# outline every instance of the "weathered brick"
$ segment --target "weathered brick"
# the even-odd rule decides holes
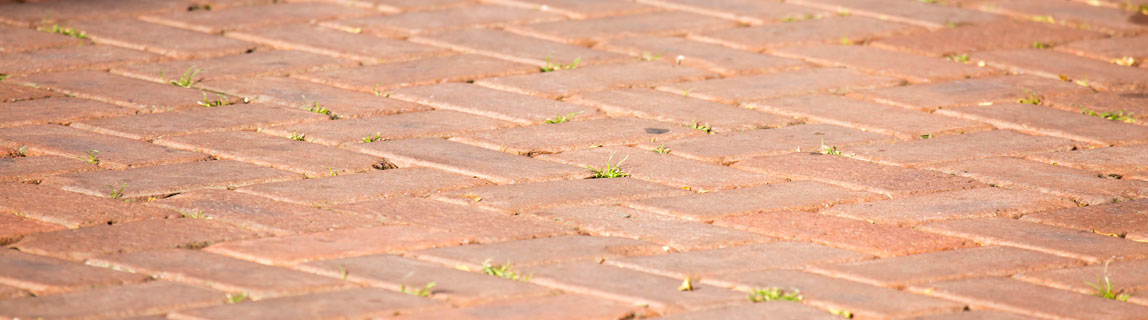
[[[4,158],[0,158],[0,181],[16,181],[35,180],[44,176],[91,170],[96,170],[96,167],[86,162],[79,159],[49,155],[42,155],[40,156]]]
[[[906,108],[932,112],[937,109],[954,106],[986,104],[998,102],[1015,102],[1028,96],[1029,94],[1042,97],[1050,97],[1091,92],[1089,88],[1062,81],[1023,75],[958,80],[950,82],[923,84],[859,91],[852,94],[882,103]]]
[[[265,127],[302,122],[326,120],[324,115],[267,104],[238,104],[218,107],[139,115],[127,117],[119,117],[88,120],[72,123],[71,127],[138,140],[151,140],[180,135],[239,130],[253,130]]]
[[[953,80],[984,76],[999,73],[999,71],[989,68],[980,68],[970,65],[945,61],[945,60],[880,49],[869,46],[831,45],[785,48],[775,50],[771,53],[784,57],[800,59],[813,63],[833,67],[845,67],[859,70],[870,73],[901,78],[914,83],[922,83]]]
[[[345,281],[364,283],[374,287],[379,287],[397,291],[419,291],[429,283],[436,284],[430,290],[430,297],[444,297],[454,305],[472,305],[486,302],[512,299],[516,300],[527,297],[547,295],[550,290],[544,287],[530,284],[526,282],[509,280],[478,273],[469,272],[393,255],[374,255],[368,256],[311,262],[295,266],[296,268],[325,275],[334,278],[343,277]]]
[[[8,215],[0,215],[0,245],[7,245],[19,241],[24,235],[36,233],[54,231],[64,229],[65,227],[38,221],[33,219],[21,217],[15,214]],[[0,285],[0,299],[4,298],[11,292],[4,290],[4,286]]]
[[[4,83],[0,83],[0,103],[8,103],[28,100],[48,98],[59,95],[49,91],[27,86]]]
[[[702,79],[710,76],[708,72],[686,67],[647,62],[636,62],[624,64],[595,66],[550,72],[521,75],[479,80],[474,83],[487,87],[549,98],[558,98],[586,92],[628,87],[646,87],[675,82]]]
[[[0,315],[13,318],[56,318],[89,319],[161,314],[172,310],[225,303],[225,293],[212,290],[163,281],[152,282],[57,295],[0,300]]]
[[[164,220],[148,220],[117,224],[73,229],[26,235],[23,240],[13,246],[21,251],[72,260],[84,260],[97,256],[116,253],[126,253],[166,248],[200,248],[215,242],[254,237],[256,233],[237,227],[214,221],[193,219],[166,219]]]
[[[452,191],[431,195],[433,199],[510,213],[518,213],[535,210],[567,206],[606,204],[648,198],[678,195],[689,193],[679,188],[665,186],[628,178],[585,179],[478,187]]]
[[[673,216],[689,220],[709,222],[719,218],[775,210],[805,210],[812,211],[838,204],[862,201],[877,198],[876,194],[849,190],[821,183],[808,181],[800,181],[760,186],[686,195],[629,202],[625,205],[638,209]]]
[[[32,294],[24,290],[18,288],[5,285],[0,285],[0,299],[9,299],[23,297],[32,295]]]
[[[201,10],[178,12],[159,15],[146,15],[138,18],[145,21],[207,33],[223,33],[227,31],[256,28],[279,24],[298,23],[369,15],[376,12],[340,5],[316,3],[281,3],[272,5],[264,5],[230,8],[223,10]]]
[[[205,286],[225,292],[243,292],[255,299],[263,299],[277,296],[294,295],[334,289],[346,286],[340,279],[325,277],[239,260],[195,250],[179,249],[166,249],[108,256],[88,260],[87,264],[131,271],[138,275],[148,275],[161,279]]]
[[[919,320],[970,320],[974,319],[981,320],[1017,320],[1030,319],[1029,317],[1023,316],[1018,314],[988,309],[979,309],[981,310],[966,311],[938,314],[915,318]]]
[[[1135,293],[1141,292],[1148,287],[1148,261],[1143,260],[1135,261],[1119,261],[1112,263],[1098,264],[1076,268],[1067,268],[1055,270],[1033,271],[1020,274],[1013,277],[1017,279],[1055,288],[1069,290],[1091,295],[1097,295],[1097,290],[1092,284],[1103,286],[1103,277],[1108,277],[1114,293],[1121,294],[1127,294],[1132,297],[1128,301],[1143,304],[1144,298]]]
[[[883,194],[890,198],[894,198],[945,191],[974,188],[982,185],[970,179],[953,177],[931,171],[876,164],[847,157],[829,155],[818,153],[792,153],[778,156],[750,158],[736,163],[735,168],[761,173],[792,180],[809,180],[836,185],[847,188]]]
[[[1022,217],[1021,220],[1036,222],[1067,228],[1090,231],[1101,234],[1127,238],[1129,234],[1148,233],[1148,199],[1138,199],[1111,204],[1107,204],[1040,212],[1028,214]]]
[[[533,274],[531,282],[575,293],[592,295],[629,303],[646,305],[655,312],[666,314],[692,310],[697,310],[735,304],[744,301],[744,295],[731,290],[695,284],[695,290],[690,291],[670,290],[681,283],[676,279],[590,262],[577,262],[547,266],[531,267],[526,270]]]
[[[450,54],[449,50],[432,47],[399,40],[346,32],[304,24],[293,24],[266,28],[240,31],[227,33],[228,37],[262,44],[284,50],[296,50],[339,58],[356,60],[366,64],[408,60],[425,57],[438,56]]]
[[[82,45],[87,44],[87,41],[70,37],[24,28],[20,28],[5,26],[0,26],[0,53],[4,53],[28,51],[43,49]]]
[[[399,14],[337,20],[323,23],[324,25],[341,29],[352,29],[374,34],[396,37],[404,37],[418,34],[439,32],[467,28],[491,28],[523,23],[529,23],[558,20],[563,16],[541,11],[497,5],[479,4],[434,10],[410,12]]]
[[[768,73],[802,68],[810,65],[797,60],[780,58],[771,55],[759,54],[702,42],[693,41],[678,37],[635,37],[609,40],[595,45],[597,47],[626,53],[644,60],[655,60],[702,69],[728,76]],[[761,5],[772,6],[785,4],[777,3],[752,1],[744,5]]]
[[[785,19],[808,19],[825,16],[827,13],[822,10],[785,3],[756,1],[750,0],[738,0],[717,2],[701,0],[640,0],[640,2],[676,10],[680,10],[715,17],[739,21],[743,23],[754,25],[788,21]]]
[[[560,66],[572,65],[581,66],[606,64],[627,61],[633,61],[631,57],[615,53],[548,41],[539,41],[535,38],[519,35],[505,31],[490,29],[466,29],[415,37],[410,40],[419,43],[428,44],[464,52],[471,53],[543,67],[549,67],[556,64]],[[618,4],[627,2],[610,1]]]
[[[915,139],[924,136],[930,137],[958,133],[974,132],[990,129],[990,126],[970,121],[955,119],[859,100],[833,95],[814,95],[747,102],[745,107],[818,122],[848,127],[876,133],[890,135],[902,139]]]
[[[422,195],[438,190],[447,190],[489,184],[483,180],[429,168],[404,168],[400,169],[376,170],[353,174],[339,175],[330,178],[300,180],[284,182],[259,184],[237,189],[238,191],[262,196],[281,201],[307,205],[326,205],[382,199],[401,196]]]
[[[607,262],[616,266],[677,278],[703,278],[722,274],[777,269],[803,269],[810,265],[859,260],[869,256],[849,251],[813,244],[794,242],[775,242],[709,250],[640,257],[631,257]]]
[[[797,0],[792,3],[814,7],[819,9],[843,12],[884,20],[911,24],[932,29],[940,29],[949,26],[956,26],[989,22],[1002,19],[998,16],[977,11],[932,3],[916,2],[907,3],[895,0]]]
[[[93,165],[108,168],[123,168],[197,161],[206,159],[207,155],[199,153],[176,150],[154,145],[150,143],[117,137],[89,133],[82,130],[56,125],[39,125],[0,129],[0,143],[17,146],[27,146],[29,151],[34,152],[80,159],[87,161]]]
[[[358,288],[308,295],[286,297],[250,302],[178,311],[168,315],[171,319],[232,319],[236,318],[255,319],[305,319],[368,318],[395,315],[439,306],[441,303],[429,299],[376,288]]]
[[[295,75],[295,77],[340,88],[384,95],[388,94],[384,90],[408,86],[436,84],[436,83],[469,81],[485,77],[508,75],[538,72],[538,67],[470,54],[462,54],[440,57],[434,57],[421,60],[398,62]]]
[[[970,241],[889,225],[875,224],[856,220],[806,212],[765,212],[754,214],[721,218],[713,222],[717,225],[766,234],[772,237],[793,241],[808,241],[884,257],[898,256],[976,246]]]
[[[1034,42],[1057,44],[1099,36],[1093,32],[1053,24],[1007,19],[1001,19],[996,21],[980,24],[939,30],[878,40],[871,44],[876,47],[900,50],[916,54],[938,57],[966,54],[978,51],[998,49],[1017,49],[1031,47]]]
[[[918,229],[972,240],[982,244],[1009,246],[1038,251],[1066,257],[1084,260],[1090,263],[1096,263],[1114,257],[1132,259],[1148,257],[1148,244],[1101,235],[1086,231],[1068,229],[1011,219],[973,219],[936,222],[923,225]]]
[[[24,253],[13,250],[0,251],[0,282],[26,289],[38,295],[45,295],[108,286],[114,286],[144,281],[147,276],[131,273],[114,271],[107,269],[88,266],[78,263]]]
[[[898,288],[914,284],[958,279],[1001,276],[1007,276],[1024,272],[1071,267],[1081,265],[1081,261],[1037,252],[1009,247],[988,246],[927,253],[883,259],[811,266],[815,272],[837,277],[883,286]]]
[[[492,0],[487,2],[538,10],[560,14],[577,19],[582,19],[595,17],[634,14],[656,11],[656,7],[643,5],[626,1],[604,0]]]
[[[609,118],[591,120],[539,125],[481,132],[455,137],[451,140],[508,152],[528,155],[559,152],[592,147],[612,145],[633,144],[649,141],[654,142],[703,133],[682,126],[634,118]]]
[[[419,137],[447,137],[476,131],[491,130],[513,126],[512,123],[485,117],[444,110],[427,111],[332,121],[324,121],[264,128],[261,132],[283,137],[287,137],[297,134],[305,135],[306,140],[313,143],[336,146],[396,139],[403,139]]]
[[[150,13],[165,12],[187,8],[187,2],[95,0],[75,3],[56,3],[52,2],[36,3],[21,3],[7,2],[0,5],[4,14],[0,16],[0,21],[16,26],[29,27],[45,23],[98,19],[119,18],[125,18],[135,15]],[[93,15],[92,12],[100,12],[100,15]]]
[[[1009,15],[1016,18],[1036,20],[1041,19],[1075,26],[1082,29],[1095,29],[1119,33],[1132,33],[1144,30],[1142,15],[1135,12],[1089,5],[1084,2],[1069,1],[1061,2],[1049,2],[1037,0],[990,0],[976,2],[971,7],[977,9],[994,13]]]
[[[437,138],[417,138],[355,145],[352,150],[386,159],[400,167],[428,167],[480,178],[501,184],[521,183],[586,178],[592,176],[589,171],[573,167],[506,153]]]
[[[1100,60],[1107,61],[1122,59],[1132,58],[1135,63],[1141,66],[1144,65],[1143,61],[1148,58],[1148,36],[1140,36],[1136,37],[1118,37],[1082,40],[1068,43],[1054,47],[1055,50]]]
[[[236,187],[251,184],[290,180],[302,178],[300,175],[230,160],[216,160],[193,162],[173,165],[155,166],[116,171],[102,171],[75,173],[45,178],[44,185],[57,186],[70,191],[99,196],[109,196],[114,193],[118,197],[131,198],[173,194],[198,189]]]
[[[1148,127],[1134,125],[1081,114],[1076,112],[1064,111],[1036,105],[1016,103],[1003,103],[986,106],[973,106],[941,109],[936,113],[950,116],[988,123],[998,128],[1018,130],[1018,131],[1064,138],[1100,145],[1135,144],[1148,141]]]
[[[582,232],[587,232],[596,236],[615,237],[624,237],[664,244],[678,250],[692,250],[727,247],[767,241],[762,236],[746,232],[717,227],[708,224],[681,220],[618,206],[588,206],[584,207],[545,210],[533,212],[532,215],[575,227]]]
[[[1058,138],[1026,135],[1012,130],[993,130],[979,132],[886,144],[873,144],[846,148],[846,151],[861,159],[886,164],[914,167],[931,165],[946,162],[1002,156],[1015,156],[1033,153],[1063,150],[1068,150],[1075,146],[1072,141]]]
[[[580,45],[589,45],[609,39],[634,36],[663,36],[680,35],[690,32],[732,27],[736,26],[735,22],[727,20],[703,16],[690,13],[673,11],[641,14],[563,21],[512,26],[506,28],[511,31],[550,40]]]
[[[887,288],[873,286],[822,276],[800,271],[782,270],[759,272],[748,272],[722,276],[712,279],[703,279],[703,283],[711,283],[715,285],[735,287],[744,291],[760,288],[778,288],[789,292],[798,291],[803,298],[802,303],[831,310],[846,310],[859,318],[896,318],[918,316],[935,313],[959,311],[964,308],[964,304],[899,291]]]
[[[207,95],[198,90],[183,88],[167,84],[162,84],[115,75],[100,71],[80,71],[40,74],[24,77],[18,80],[26,83],[77,97],[85,98],[148,112],[201,107],[196,102],[202,102]],[[223,99],[228,102],[233,99]]]
[[[715,132],[721,132],[778,127],[797,122],[795,119],[775,116],[709,101],[694,99],[682,95],[641,88],[586,93],[568,100],[578,103],[592,106],[600,109],[611,115],[632,116],[666,122],[676,122],[685,125],[703,125]]]
[[[1051,288],[1006,278],[982,278],[974,279],[929,283],[912,290],[968,304],[974,308],[988,308],[1008,311],[1022,314],[1028,317],[1082,319],[1100,318],[1109,319],[1138,319],[1148,312],[1148,307],[1100,298],[1094,296]]]
[[[203,190],[178,195],[149,203],[149,205],[176,210],[186,216],[217,220],[261,232],[265,232],[277,235],[316,232],[379,225],[383,223],[371,219],[350,215],[337,213],[312,207],[276,201],[263,197],[226,190]]]
[[[241,54],[255,49],[260,46],[252,43],[230,39],[217,35],[210,35],[163,25],[154,24],[132,19],[114,19],[69,23],[68,26],[85,32],[88,38],[99,44],[122,47],[154,53],[177,59],[185,59],[202,58]]]
[[[581,261],[594,261],[640,255],[649,255],[665,252],[661,246],[648,242],[623,238],[580,236],[568,236],[564,237],[544,238],[485,244],[438,248],[407,253],[421,260],[470,269],[480,269],[484,263],[489,263],[510,265],[515,270],[520,267]]]
[[[456,245],[465,241],[464,237],[450,233],[412,226],[392,225],[296,235],[220,243],[207,247],[204,251],[271,265],[288,265],[323,259],[330,259],[377,254],[392,253],[443,246]]]
[[[156,141],[158,144],[178,149],[193,150],[210,154],[221,159],[230,159],[304,174],[311,177],[368,171],[386,160],[326,146],[283,138],[270,136],[248,131],[236,131],[234,132],[214,132],[164,138]],[[298,157],[305,153],[307,157]]]
[[[691,33],[688,38],[745,50],[759,51],[774,49],[781,47],[827,43],[859,43],[890,36],[909,33],[921,30],[921,28],[903,24],[856,16],[806,20],[780,24],[772,24],[750,27]]]
[[[783,180],[772,176],[745,172],[719,165],[672,156],[635,148],[619,146],[570,151],[557,154],[536,156],[541,159],[560,162],[584,168],[582,172],[590,173],[588,166],[598,169],[611,165],[617,166],[632,178],[695,191],[726,189],[780,182]]]
[[[933,166],[935,170],[985,181],[1001,186],[1031,189],[1059,196],[1071,198],[1079,204],[1099,204],[1143,197],[1148,196],[1148,182],[1133,180],[1109,179],[1087,171],[1020,159],[1012,158],[989,158],[950,163]]]
[[[437,109],[461,112],[508,121],[523,125],[539,124],[560,115],[577,114],[577,121],[586,117],[595,118],[600,114],[596,109],[555,100],[507,92],[469,84],[447,83],[438,85],[401,88],[394,91],[389,97],[396,99],[432,106]]]
[[[709,309],[693,312],[676,314],[665,317],[661,317],[657,319],[670,320],[694,320],[717,319],[745,319],[774,318],[825,320],[839,320],[841,316],[813,307],[796,302],[778,301],[780,302],[746,304],[729,307]]]
[[[1053,107],[1068,111],[1081,112],[1092,112],[1101,113],[1110,112],[1116,114],[1123,114],[1127,117],[1131,117],[1134,122],[1142,124],[1148,121],[1148,94],[1133,92],[1101,92],[1097,93],[1048,97],[1042,101]]]
[[[400,12],[430,10],[442,9],[467,5],[474,3],[474,0],[361,0],[360,3],[365,3],[367,7],[374,7],[385,12],[390,12],[395,13]]]
[[[384,98],[376,95],[336,88],[295,78],[275,77],[260,77],[200,82],[196,86],[237,96],[245,97],[249,101],[269,102],[310,111],[314,108],[326,108],[335,116],[342,118],[351,118],[429,110],[431,107]]]
[[[356,64],[352,61],[334,58],[293,50],[274,50],[264,51],[260,50],[252,53],[196,60],[182,60],[149,64],[134,64],[112,68],[112,73],[135,78],[165,83],[179,79],[190,72],[199,71],[190,79],[193,83],[206,80],[218,80],[245,77],[268,76],[281,76],[289,74],[351,66]]]
[[[1054,79],[1069,79],[1104,91],[1119,90],[1136,90],[1148,88],[1148,69],[1126,67],[1055,51],[1039,49],[1021,49],[1023,50],[989,51],[972,55],[972,59],[987,60],[989,66],[1005,69],[1010,72],[1028,74]]]
[[[27,74],[79,70],[107,69],[117,65],[136,62],[148,62],[158,60],[161,56],[145,52],[115,47],[98,45],[85,45],[24,52],[4,53],[0,54],[0,70],[4,70],[8,74]]]
[[[839,94],[858,90],[894,86],[900,84],[901,80],[889,77],[864,74],[853,70],[834,68],[813,68],[781,73],[709,80],[705,81],[680,83],[658,86],[659,90],[725,103],[734,104],[749,100],[772,98],[820,93],[830,93]]]
[[[408,317],[400,316],[396,319],[434,319],[449,320],[454,319],[517,320],[544,319],[567,320],[590,319],[623,319],[634,315],[639,307],[619,302],[575,294],[557,294],[545,296],[511,300],[470,307],[442,309],[412,314]]]
[[[996,188],[976,188],[978,189],[950,191],[889,200],[843,205],[821,211],[823,213],[875,223],[909,226],[937,220],[943,220],[997,217],[1016,218],[1029,213],[1074,206],[1072,202],[1053,196],[1031,191]]]
[[[879,135],[831,125],[819,124],[806,124],[773,129],[762,129],[718,135],[712,135],[671,141],[664,144],[675,155],[698,160],[722,164],[727,164],[759,156],[777,155],[786,153],[818,150],[822,145],[837,146],[845,146],[891,140],[890,138]],[[655,142],[642,145],[647,149],[653,149],[662,146]]]
[[[74,228],[122,223],[136,220],[159,219],[178,215],[173,211],[149,207],[141,204],[72,193],[50,187],[31,184],[15,183],[2,183],[0,189],[0,210],[19,216]]]
[[[4,104],[5,116],[0,122],[0,127],[9,127],[25,125],[50,124],[65,124],[81,120],[131,114],[135,111],[116,106],[85,99],[65,97],[56,98],[19,101]]]
[[[571,234],[573,229],[524,215],[507,215],[480,209],[421,198],[407,197],[363,202],[333,206],[332,210],[368,217],[389,224],[404,224],[445,231],[471,238],[481,243],[528,239]]]

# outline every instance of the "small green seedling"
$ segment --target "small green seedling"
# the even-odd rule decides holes
[[[374,136],[370,136],[361,138],[363,143],[370,143],[379,141],[383,140],[383,138],[380,133],[376,133],[376,135]]]
[[[289,137],[290,139],[298,141],[305,141],[306,137],[305,134],[300,133],[296,132],[292,132],[291,136],[290,134]]]
[[[84,160],[87,161],[87,162],[98,166],[100,162],[99,154],[99,150],[89,150],[87,153],[87,159]]]
[[[616,178],[627,177],[630,175],[623,171],[620,166],[628,157],[623,159],[616,164],[612,163],[613,154],[611,154],[604,168],[600,169],[590,166],[586,166],[590,171],[594,173],[594,178]]]
[[[383,95],[382,86],[381,82],[377,82],[373,89],[372,88],[372,93],[376,96],[381,96]]]
[[[838,16],[851,16],[851,11],[844,9],[839,9],[837,12]]]
[[[1045,16],[1036,16],[1032,17],[1032,20],[1036,22],[1052,23],[1056,23],[1056,21],[1054,17],[1047,15],[1043,15]]]
[[[1026,93],[1025,97],[1018,100],[1018,103],[1026,104],[1039,105],[1042,103],[1042,97],[1034,92],[1026,89],[1025,92]]]
[[[1097,282],[1093,282],[1085,281],[1085,283],[1097,291],[1094,295],[1111,300],[1126,301],[1130,298],[1130,294],[1122,294],[1123,290],[1116,290],[1113,284],[1111,283],[1108,271],[1108,266],[1111,261],[1106,262],[1103,275],[1097,277]]]
[[[195,82],[194,77],[203,70],[197,69],[194,66],[187,69],[183,75],[177,80],[173,80],[168,83],[181,87],[186,88],[190,88]]]
[[[10,76],[7,74],[0,73],[0,81],[2,81],[8,78]]]
[[[713,133],[712,128],[708,123],[704,124],[700,124],[698,121],[694,120],[691,124],[687,125],[685,125],[689,128],[706,132],[711,134]]]
[[[28,148],[26,145],[22,145],[16,149],[16,156],[21,157],[25,157],[27,156]]]
[[[546,65],[540,68],[542,72],[550,72],[563,69],[576,69],[581,60],[580,57],[575,59],[572,63],[567,65],[563,65],[551,62],[549,54],[546,59]]]
[[[338,265],[337,268],[339,269],[342,280],[347,280],[349,272],[341,265]]]
[[[228,104],[227,100],[227,96],[222,94],[216,94],[219,99],[211,100],[207,97],[206,92],[200,91],[203,97],[202,101],[197,102],[200,106],[208,108],[219,106],[227,105]]]
[[[966,52],[961,54],[957,54],[946,56],[945,59],[952,61],[966,63],[969,61],[969,56]]]
[[[830,308],[828,311],[833,314],[836,315],[840,316],[844,318],[853,318],[853,314],[850,311],[842,309],[838,309]]]
[[[940,1],[936,0],[917,0],[920,2],[928,4],[936,4]]]
[[[679,291],[692,291],[696,290],[696,287],[695,287],[691,278],[687,277],[678,288]]]
[[[549,118],[544,121],[548,124],[553,124],[564,123],[574,119],[573,118],[582,112],[575,112],[564,115],[558,114],[553,118]]]
[[[109,197],[112,199],[119,199],[123,198],[124,194],[124,191],[126,187],[127,182],[124,182],[119,189],[117,189],[113,186],[110,185],[106,186],[112,190],[109,193]]]
[[[1038,49],[1048,49],[1052,47],[1052,45],[1046,42],[1034,41],[1032,45],[1033,48]]]
[[[400,285],[400,291],[407,294],[416,296],[425,297],[429,297],[433,294],[431,289],[437,285],[433,281],[428,283],[422,288],[417,290],[413,288],[409,288],[404,285]]]
[[[199,220],[206,220],[211,219],[210,217],[205,214],[202,210],[195,210],[197,211],[193,213],[187,212],[181,212],[181,215],[186,218],[194,219]]]
[[[923,139],[929,139],[933,138],[933,134],[923,134],[925,135],[920,135],[920,138]]]
[[[671,151],[671,149],[667,148],[664,143],[659,146],[651,151],[661,154],[669,154]]]
[[[803,300],[803,298],[797,289],[787,290],[774,287],[769,288],[760,288],[751,290],[748,297],[749,300],[755,303],[777,301],[793,301],[798,302]]]
[[[523,281],[528,282],[532,276],[524,276],[511,269],[511,267],[509,263],[501,265],[491,265],[489,259],[483,262],[482,269],[485,274],[499,277],[507,279]]]
[[[844,37],[841,37],[840,42],[842,45],[851,45],[856,44],[850,38],[846,37],[842,36]]]
[[[245,301],[249,299],[249,294],[246,292],[241,292],[239,293],[232,294],[228,294],[226,295],[228,302],[229,303],[233,304],[235,303],[239,303]]]
[[[316,101],[312,101],[308,100],[304,95],[303,100],[308,101],[299,107],[308,109],[308,111],[328,116],[332,120],[336,120],[341,117],[335,114],[330,110],[326,108]]]
[[[1136,119],[1132,117],[1134,114],[1122,110],[1113,112],[1105,112],[1099,113],[1094,111],[1087,108],[1082,108],[1082,114],[1106,119],[1115,121],[1119,121],[1127,123],[1135,123]]]
[[[647,51],[643,51],[640,56],[639,59],[642,61],[655,61],[660,60],[664,53],[659,53],[655,54]]]
[[[827,145],[824,143],[824,139],[822,139],[820,150],[819,152],[823,154],[840,156],[844,155],[838,150],[836,146],[831,146]]]
[[[75,28],[64,27],[57,24],[53,24],[50,30],[45,30],[53,33],[60,34],[77,38],[82,39],[87,39],[88,37],[85,32],[74,29]]]
[[[781,19],[780,21],[784,23],[785,23],[808,20],[814,19],[815,17],[813,14],[807,13],[801,16],[787,16]]]

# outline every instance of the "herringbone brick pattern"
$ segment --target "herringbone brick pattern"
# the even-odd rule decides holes
[[[1148,319],[1148,62],[1148,0],[0,0],[0,247],[0,319],[620,319],[653,318],[678,319]]]

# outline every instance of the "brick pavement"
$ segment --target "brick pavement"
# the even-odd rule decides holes
[[[0,247],[0,319],[345,319],[378,318],[427,319],[892,319],[1148,319],[1148,62],[1148,0],[0,0]]]

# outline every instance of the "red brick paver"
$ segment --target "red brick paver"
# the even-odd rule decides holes
[[[649,319],[1025,319],[1139,319],[1148,310],[1148,205],[1148,0],[93,0],[0,0],[0,318],[38,319]],[[773,288],[801,294],[801,301],[751,302],[751,290]],[[1117,299],[1105,300],[1090,284],[1107,278]]]

